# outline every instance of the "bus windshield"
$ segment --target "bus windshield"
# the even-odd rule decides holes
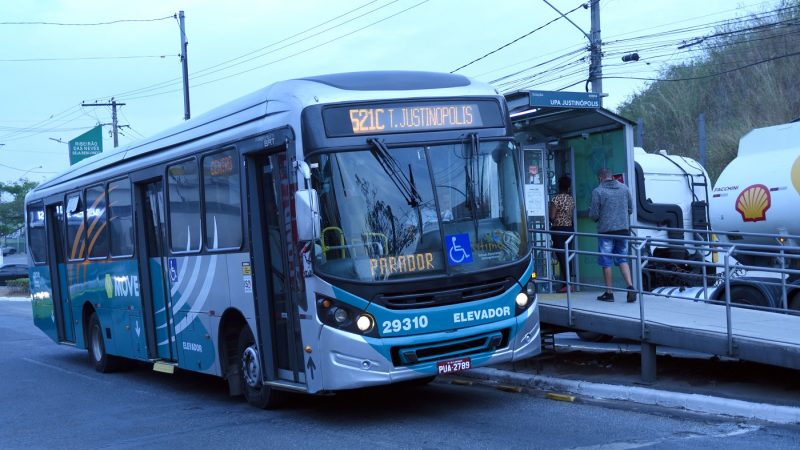
[[[510,141],[479,141],[474,138],[460,143],[425,146],[388,147],[377,141],[371,141],[370,149],[322,154],[311,159],[313,169],[312,184],[319,194],[322,226],[315,257],[315,267],[322,274],[359,281],[376,281],[476,271],[522,258],[528,250],[517,165],[518,150]]]

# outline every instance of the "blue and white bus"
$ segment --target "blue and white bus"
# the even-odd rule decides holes
[[[99,372],[110,371],[124,358],[153,363],[154,369],[171,373],[176,368],[224,377],[233,395],[243,394],[254,406],[272,407],[284,391],[319,393],[413,380],[427,381],[439,374],[534,356],[540,352],[539,317],[520,178],[518,145],[514,142],[504,99],[492,88],[459,75],[416,72],[365,72],[318,76],[279,82],[145,140],[89,158],[34,189],[26,199],[27,234],[30,246],[30,272],[34,323],[56,342],[87,349],[90,361]]]

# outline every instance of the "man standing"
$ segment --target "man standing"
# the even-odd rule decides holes
[[[598,171],[599,186],[593,189],[589,217],[597,223],[597,233],[605,235],[598,238],[598,250],[601,254],[598,258],[598,263],[602,267],[606,289],[597,299],[602,301],[613,302],[614,298],[612,287],[612,264],[618,265],[628,290],[627,301],[631,303],[636,301],[636,295],[633,289],[629,265],[627,261],[629,229],[630,225],[629,218],[632,211],[632,201],[630,192],[626,186],[613,178],[610,169],[603,168]]]

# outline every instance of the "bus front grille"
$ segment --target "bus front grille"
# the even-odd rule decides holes
[[[499,295],[509,289],[514,283],[513,278],[501,278],[486,281],[441,289],[433,289],[416,292],[404,292],[380,294],[374,298],[374,302],[390,309],[409,309],[433,307],[472,301],[480,300]]]
[[[505,329],[488,333],[435,343],[403,347],[395,347],[391,349],[392,360],[395,366],[405,366],[428,362],[464,357],[476,354],[497,350],[507,346],[509,331]]]

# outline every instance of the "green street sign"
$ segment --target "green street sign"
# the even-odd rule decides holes
[[[102,147],[103,143],[102,136],[102,126],[98,125],[87,132],[73,139],[68,142],[70,162],[71,166],[84,159],[97,154],[102,153]]]

